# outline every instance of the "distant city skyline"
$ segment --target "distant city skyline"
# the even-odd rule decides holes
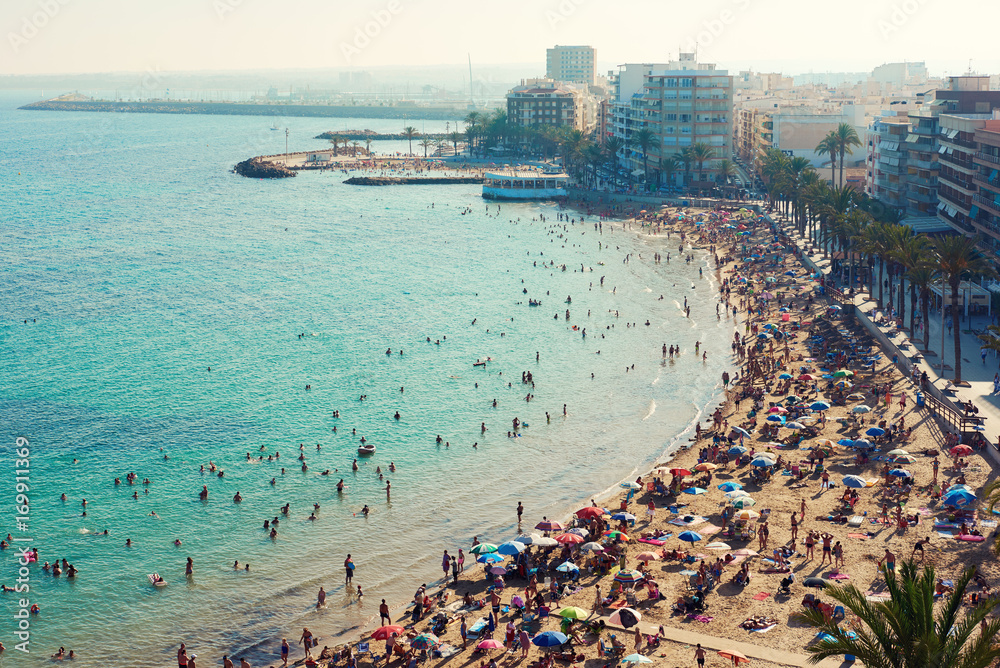
[[[115,0],[6,0],[0,9],[4,41],[0,75],[24,75],[143,71],[181,71],[310,68],[381,68],[462,64],[471,56],[473,64],[524,64],[526,77],[544,73],[546,48],[556,45],[589,45],[597,48],[598,74],[604,74],[609,63],[668,61],[680,51],[697,50],[700,59],[734,71],[749,69],[789,73],[867,71],[884,62],[925,61],[932,75],[961,74],[969,68],[983,74],[1000,72],[1000,59],[993,45],[992,32],[1000,17],[1000,7],[982,0],[962,0],[947,7],[951,18],[963,17],[962,40],[957,44],[941,17],[941,7],[928,0],[895,0],[876,3],[852,0],[821,6],[787,0],[718,0],[679,4],[645,0],[612,3],[607,0],[515,0],[492,7],[455,0],[365,0],[344,4],[305,0],[287,5],[270,0],[178,0],[154,4]]]

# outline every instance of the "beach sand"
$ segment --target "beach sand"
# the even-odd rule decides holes
[[[913,433],[906,442],[880,446],[867,464],[857,465],[854,449],[838,446],[824,460],[833,488],[823,490],[821,475],[802,462],[810,452],[796,447],[771,448],[774,453],[805,471],[802,480],[777,470],[769,481],[759,484],[749,481],[751,466],[730,464],[715,471],[704,495],[655,496],[645,489],[655,475],[643,476],[643,489],[626,504],[637,520],[625,530],[634,538],[625,547],[627,569],[639,567],[635,554],[659,547],[634,541],[642,534],[670,532],[662,550],[685,550],[710,565],[728,552],[704,547],[715,540],[724,540],[734,549],[749,548],[761,554],[747,560],[752,580],[744,588],[732,582],[739,567],[726,566],[719,583],[706,596],[707,609],[700,620],[672,612],[671,605],[679,597],[692,594],[692,577],[681,572],[698,566],[665,559],[647,562],[664,601],[648,601],[645,587],[637,590],[644,634],[663,626],[665,637],[659,648],[641,652],[661,665],[694,665],[692,641],[706,637],[706,648],[716,650],[738,642],[755,646],[754,665],[801,665],[816,631],[792,619],[807,592],[823,600],[822,590],[803,587],[805,578],[839,576],[834,582],[853,585],[876,594],[885,589],[878,563],[888,548],[900,563],[909,558],[918,539],[931,539],[918,561],[935,567],[942,578],[954,579],[968,566],[976,563],[988,582],[995,583],[1000,572],[988,549],[990,542],[964,542],[935,530],[935,519],[945,520],[950,512],[930,497],[934,456],[922,453],[939,451],[941,489],[955,482],[961,473],[974,491],[995,477],[991,461],[977,451],[966,457],[967,467],[955,470],[945,444],[946,430],[926,409],[916,408],[916,389],[883,355],[871,372],[858,369],[851,392],[863,393],[865,398],[830,407],[818,435],[803,442],[805,449],[825,440],[856,439],[881,419],[896,423],[902,418]],[[818,294],[804,312],[805,297],[817,285],[791,254],[780,254],[781,267],[747,266],[739,260],[740,246],[730,238],[717,240],[719,256],[728,253],[737,259],[719,270],[720,279],[745,275],[750,281],[794,270],[796,276],[766,289],[784,294],[794,320],[816,323],[814,331],[826,335],[830,351],[870,345],[868,338],[845,321],[827,319],[829,302]],[[800,386],[807,403],[834,395],[806,344],[809,337],[806,326],[792,338],[787,349],[790,363],[784,363],[785,343],[764,346],[764,356],[775,359],[775,367],[755,385],[766,389],[756,429],[743,445],[764,452],[773,439],[760,436],[770,404],[786,404],[776,376],[789,367],[798,376],[803,365],[816,374],[818,393],[810,380]],[[724,498],[717,486],[728,479],[741,483],[757,502],[752,511],[769,509],[767,549],[761,549],[758,539],[722,538]],[[902,446],[916,459],[904,464],[915,483],[905,503],[905,514],[920,516],[917,525],[897,528],[893,503],[889,503],[890,525],[871,522],[880,516],[885,488],[882,462],[873,459]],[[482,600],[488,583],[479,567],[465,571],[456,585],[432,588],[435,594],[446,590],[449,600],[443,608],[451,621],[439,638],[446,644],[460,648],[459,619],[464,616],[469,624],[489,614],[489,607],[464,609],[456,599],[468,592]],[[593,609],[595,583],[607,595],[616,569],[602,576],[583,567],[576,592],[549,603],[551,617],[531,623],[531,634],[560,628],[557,612],[565,606]],[[735,400],[750,384],[745,362],[738,370],[739,384],[731,386],[719,413],[729,428],[748,423],[753,400]],[[804,537],[808,531],[828,533],[843,546],[844,566],[838,570],[820,563],[823,545],[817,541],[814,558],[805,558]],[[850,516],[862,516],[860,527],[825,519],[842,511],[845,474],[878,480],[873,486],[857,490],[860,497]],[[776,595],[783,573],[768,573],[763,558],[782,545],[793,548],[792,569],[796,578],[789,597]],[[702,422],[701,438],[658,465],[693,469],[703,448],[712,447],[712,419]],[[692,248],[707,248],[710,240],[699,240],[690,214],[684,223],[668,219],[658,230],[671,229],[676,234],[663,248],[676,247],[677,232],[686,232]],[[581,633],[585,643],[573,649],[588,667],[603,665],[595,636]],[[472,655],[472,641],[467,649],[445,659],[430,659],[432,665],[486,664],[487,654]],[[690,528],[704,537],[692,545],[676,538],[685,528],[668,522],[688,515],[706,518]],[[520,660],[520,651],[492,651],[498,662],[528,665],[548,653],[532,646],[527,660]],[[739,625],[751,616],[773,619],[774,627],[763,633],[746,631]],[[525,580],[511,577],[501,596],[505,607],[514,595],[525,596]],[[766,222],[758,224],[750,243],[770,243],[774,238]],[[782,323],[774,300],[768,309],[750,323]],[[986,537],[994,533],[993,518],[980,509],[976,522]],[[892,404],[874,400],[872,387],[891,385]],[[626,643],[625,655],[633,652],[633,631],[608,629]],[[851,408],[862,403],[874,409],[851,422]],[[502,641],[509,614],[501,613],[494,637]],[[425,631],[432,613],[407,631],[410,635]],[[790,518],[794,512],[799,523],[798,540],[792,543]],[[730,662],[709,650],[707,665],[721,665]],[[617,512],[625,496],[607,500],[610,512]],[[738,332],[745,333],[747,311],[740,307]],[[410,618],[393,611],[393,623],[409,624]],[[835,331],[852,331],[853,343],[844,342]],[[730,303],[736,307],[741,299],[733,282]],[[553,548],[548,567],[559,564],[558,548]],[[645,512],[650,499],[656,504],[652,520]],[[608,616],[615,608],[602,606],[597,615]],[[531,533],[534,520],[525,519],[524,533]],[[372,650],[382,651],[383,642],[372,641]],[[899,407],[900,394],[907,396],[905,410]],[[763,518],[747,523],[759,530]],[[675,515],[668,506],[684,504]],[[669,486],[671,476],[664,472],[661,479]],[[789,304],[788,294],[802,294]],[[757,340],[747,333],[747,345]],[[781,428],[779,438],[792,433]],[[757,283],[758,292],[768,284]]]

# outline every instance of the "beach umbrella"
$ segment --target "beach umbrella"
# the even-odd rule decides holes
[[[492,638],[488,638],[481,641],[477,644],[477,648],[482,649],[490,650],[503,648],[504,646],[501,642]]]
[[[787,402],[791,404],[801,401],[801,398],[797,395],[791,394],[793,395],[788,395],[784,398],[782,400]]]
[[[847,447],[851,447],[855,444],[853,440],[844,438],[837,441],[837,444],[843,446]]]
[[[848,389],[854,386],[847,380],[841,380],[834,385],[840,389]]]
[[[635,558],[642,561],[652,561],[659,560],[660,556],[652,552],[645,551],[638,554]]]
[[[839,369],[832,374],[836,378],[850,378],[854,377],[854,372],[846,369]]]
[[[966,490],[959,489],[945,494],[942,498],[942,503],[949,506],[960,507],[968,505],[976,501],[976,495]]]
[[[759,518],[761,516],[756,511],[748,510],[743,510],[735,515],[735,518],[739,520],[747,521]]]
[[[842,307],[838,305],[832,305],[828,307],[828,310],[837,311],[842,310]]]
[[[857,448],[868,449],[874,448],[874,444],[867,439],[856,439],[853,444],[853,447]]]
[[[545,520],[538,523],[534,528],[543,531],[563,531],[565,527],[561,523],[554,521]]]
[[[787,409],[783,407],[780,406],[776,406],[771,408],[768,412],[771,413],[787,413]]]
[[[744,489],[740,489],[725,493],[724,496],[727,500],[742,497],[748,497],[750,496]]]
[[[741,508],[750,507],[756,504],[756,501],[752,497],[746,496],[741,496],[743,497],[738,497],[732,500],[731,505],[736,508]]]
[[[436,635],[429,633],[426,633],[415,636],[410,642],[411,647],[418,649],[427,649],[433,646],[440,644],[440,640]]]
[[[497,551],[497,546],[489,543],[480,543],[470,548],[470,553],[480,555],[478,554],[492,553]]]
[[[554,539],[561,544],[580,544],[585,542],[584,538],[576,534],[568,533],[558,534]]]
[[[507,573],[507,569],[503,567],[499,566],[495,566],[488,569],[491,574],[498,575],[503,575]]]
[[[898,463],[908,463],[908,464],[916,462],[916,457],[906,454],[908,455],[899,455],[893,458],[893,462]]]
[[[973,491],[971,487],[965,484],[956,484],[951,486],[945,490],[945,494],[958,490],[963,490],[968,492],[973,493]]]
[[[729,448],[728,453],[730,455],[737,456],[741,456],[747,452],[747,447],[737,445]]]
[[[834,442],[829,439],[821,439],[823,440],[819,440],[817,444],[822,446],[823,445],[828,445],[832,446],[835,445]]]
[[[784,380],[792,379],[792,378],[791,374],[785,373],[781,373],[783,374],[779,374],[778,378]]]
[[[727,658],[733,661],[734,665],[737,665],[741,662],[749,662],[750,660],[743,654],[734,650],[722,650],[717,653],[724,658]]]
[[[559,632],[553,631],[547,631],[534,636],[531,640],[532,644],[541,647],[553,647],[561,645],[567,642],[568,638],[567,636]]]
[[[694,542],[702,540],[702,536],[696,532],[690,531],[685,531],[678,534],[678,539],[682,540],[682,541],[694,543]]]
[[[872,427],[867,429],[865,433],[869,436],[877,437],[882,436],[886,433],[884,429],[877,427]]]
[[[888,451],[887,455],[892,457],[904,455],[909,455],[910,453],[904,449],[897,449],[899,448]]]
[[[592,506],[582,508],[575,512],[577,517],[585,519],[600,517],[608,513],[605,509]]]
[[[609,618],[608,623],[612,625],[621,626],[625,628],[629,628],[638,624],[642,617],[641,613],[631,608],[624,607],[615,611]]]
[[[692,472],[690,470],[682,468],[673,468],[669,469],[669,474],[676,476],[686,476],[691,475]]]
[[[751,466],[758,467],[767,467],[774,466],[777,462],[774,460],[762,457],[757,457],[750,462]]]
[[[634,570],[626,570],[624,571],[620,571],[615,575],[614,580],[624,584],[633,584],[641,582],[645,579],[641,572]]]
[[[701,472],[709,471],[713,471],[720,467],[716,464],[709,462],[702,462],[695,466],[695,470]]]
[[[904,469],[897,468],[889,471],[889,475],[896,477],[906,478],[911,477],[911,473]]]
[[[705,489],[697,487],[688,487],[683,490],[684,494],[697,495],[706,493]]]
[[[504,561],[504,556],[494,553],[484,553],[477,556],[476,561],[480,563],[498,563]]]
[[[633,521],[636,519],[634,515],[624,512],[620,512],[611,516],[611,520],[622,521]]]
[[[573,572],[577,572],[580,570],[578,566],[572,562],[567,561],[556,567],[556,571],[566,573]]]
[[[603,535],[612,539],[620,539],[626,541],[630,540],[629,536],[623,532],[615,530],[604,531]]]
[[[598,543],[594,542],[588,542],[580,546],[581,551],[594,552],[603,552],[605,548]]]
[[[784,425],[784,428],[790,429],[797,430],[805,429],[805,425],[797,421],[792,421],[794,422],[789,422]]]
[[[757,339],[765,340],[770,338],[770,335],[762,332],[757,335]]]
[[[822,411],[827,410],[831,408],[831,404],[827,402],[823,401],[819,401],[812,403],[809,407],[810,409],[816,411]]]
[[[807,381],[811,381],[815,379],[813,376],[807,373],[799,376],[799,380]]]
[[[862,393],[853,393],[847,396],[847,398],[853,400],[863,400],[866,396]]]
[[[557,614],[561,617],[571,619],[584,619],[590,616],[590,612],[578,607],[569,606],[560,610]]]
[[[637,653],[633,653],[620,660],[624,663],[629,663],[640,664],[653,663],[652,659],[645,656]]]
[[[858,489],[867,487],[867,481],[859,476],[853,475],[845,475],[842,481],[845,487]]]
[[[723,542],[716,541],[716,542],[709,543],[706,547],[707,549],[718,550],[728,550],[732,548],[727,543]]]
[[[861,405],[854,406],[851,410],[852,413],[867,413],[871,411],[871,407],[863,404],[859,404]],[[868,434],[871,435],[873,434]]]
[[[784,424],[786,420],[786,418],[780,415],[776,414],[772,414],[767,417],[767,421],[776,422]]]
[[[512,556],[519,554],[525,550],[526,548],[525,544],[514,541],[509,541],[498,546],[497,551],[498,554]]]
[[[389,638],[393,635],[401,635],[406,631],[403,627],[396,625],[388,625],[377,628],[372,635],[372,639],[379,640],[385,640]]]
[[[733,481],[727,481],[717,486],[717,488],[725,492],[731,492],[744,489],[740,483]]]
[[[742,436],[747,438],[751,438],[751,434],[743,428],[734,426],[731,430],[730,434],[730,438],[732,438],[734,433],[737,437]]]
[[[973,452],[972,448],[967,445],[961,444],[954,447],[949,451],[952,456],[957,457],[968,456]]]
[[[538,534],[533,534],[529,535],[520,535],[511,540],[520,543],[526,545],[534,544],[536,540],[542,538],[542,536]]]
[[[642,486],[634,481],[628,481],[620,483],[620,487],[627,489],[637,490],[642,489]]]
[[[532,544],[539,547],[553,547],[559,545],[559,542],[552,538],[542,536],[534,539]]]
[[[570,529],[565,533],[575,534],[580,536],[584,538],[588,537],[590,533],[587,529],[578,527]]]

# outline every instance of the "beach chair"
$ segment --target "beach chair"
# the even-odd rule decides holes
[[[551,609],[547,606],[541,606],[538,610],[538,619],[541,620],[548,618]]]
[[[840,620],[846,617],[845,607],[839,605],[834,608],[833,615],[833,620]]]

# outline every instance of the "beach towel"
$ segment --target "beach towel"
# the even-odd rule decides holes
[[[942,537],[951,538],[955,537],[953,533],[949,531],[937,531],[938,535]]]
[[[995,527],[998,525],[998,521],[987,520],[984,520],[980,521],[981,526],[990,528]]]
[[[666,542],[665,540],[651,539],[644,538],[640,538],[636,541],[643,543],[655,545],[659,546],[663,546]]]
[[[753,596],[753,599],[758,601],[762,601],[769,597],[770,595],[769,593],[765,592],[761,592]]]
[[[722,531],[722,527],[712,525],[708,525],[708,526],[700,528],[698,532],[704,536],[710,536]]]
[[[485,619],[480,619],[474,624],[468,628],[467,632],[469,636],[478,636],[486,627],[489,621]]]
[[[778,625],[776,624],[772,624],[765,627],[758,629],[750,629],[751,634],[752,633],[754,632],[759,633],[764,633],[776,627]]]
[[[703,615],[698,615],[688,614],[687,618],[704,623],[708,623],[712,621],[714,617]]]
[[[772,567],[764,569],[759,572],[766,574],[779,573],[786,573],[790,572],[790,568],[785,568],[781,569]]]
[[[824,576],[828,579],[837,580],[845,580],[849,579],[849,575],[844,573],[836,573],[835,574],[831,574]]]
[[[864,540],[868,538],[868,534],[856,533],[848,533],[847,536],[853,538]]]

